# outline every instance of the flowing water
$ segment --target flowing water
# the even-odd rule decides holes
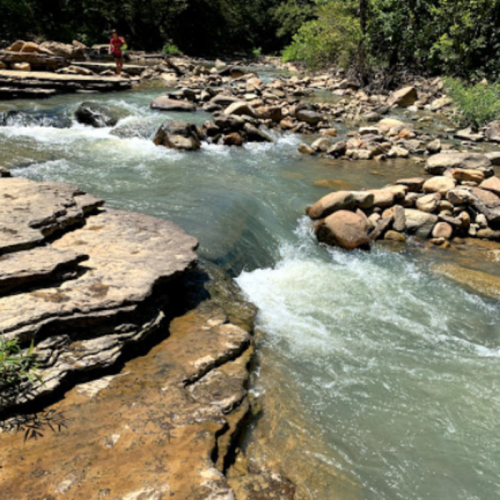
[[[241,149],[205,145],[200,152],[182,153],[153,146],[151,138],[162,121],[181,118],[201,123],[209,117],[201,112],[192,115],[150,112],[148,104],[160,91],[141,91],[91,97],[117,108],[123,117],[115,128],[94,129],[74,123],[71,116],[83,97],[68,96],[33,102],[10,102],[0,107],[0,156],[14,174],[38,180],[70,182],[106,199],[108,206],[138,211],[173,220],[200,240],[200,254],[229,270],[259,310],[259,363],[253,391],[260,394],[264,412],[245,442],[251,467],[266,458],[298,483],[301,497],[319,500],[339,499],[400,500],[492,500],[500,496],[500,434],[497,423],[500,412],[500,333],[498,304],[432,273],[432,262],[455,255],[415,250],[395,251],[380,247],[369,253],[347,253],[317,246],[303,208],[328,192],[326,186],[349,189],[382,186],[398,177],[422,174],[420,168],[411,162],[367,163],[334,162],[299,155],[296,150],[303,137],[274,134],[274,145],[250,144]],[[490,271],[499,272],[493,263]]]

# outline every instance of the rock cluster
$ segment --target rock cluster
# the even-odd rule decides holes
[[[341,191],[328,194],[305,211],[315,222],[315,232],[319,241],[351,250],[357,248],[368,248],[371,242],[380,239],[405,242],[408,234],[423,239],[430,239],[436,245],[446,245],[455,235],[500,240],[500,179],[494,175],[492,164],[486,155],[474,153],[460,153],[448,152],[429,156],[425,169],[434,177],[427,178],[421,177],[397,180],[394,184],[381,189],[355,192]]]
[[[170,308],[169,283],[194,266],[197,241],[169,222],[138,214],[102,209],[103,201],[87,194],[72,186],[58,183],[39,183],[19,178],[0,178],[0,226],[3,237],[0,246],[0,328],[6,339],[17,339],[22,346],[34,343],[39,375],[43,383],[38,382],[27,391],[24,385],[2,392],[0,411],[50,393],[74,379],[78,374],[108,367],[114,364],[128,344],[137,342],[159,329]]]

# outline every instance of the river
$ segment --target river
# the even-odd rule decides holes
[[[205,144],[200,152],[182,153],[154,146],[150,138],[166,119],[180,119],[203,123],[210,114],[159,113],[149,110],[149,102],[162,92],[150,90],[88,97],[119,109],[122,119],[115,128],[94,129],[72,122],[72,115],[83,96],[61,96],[42,101],[14,101],[1,104],[0,111],[16,110],[0,129],[0,156],[15,175],[39,180],[69,182],[106,199],[108,206],[138,211],[172,220],[200,240],[200,255],[227,269],[258,308],[258,358],[252,391],[260,396],[263,412],[246,437],[245,448],[251,466],[267,459],[298,484],[300,497],[315,500],[346,499],[387,500],[491,500],[500,496],[500,435],[498,431],[500,363],[500,311],[498,304],[433,273],[432,266],[436,261],[457,258],[452,252],[423,251],[417,247],[398,251],[380,246],[370,253],[349,253],[317,246],[303,209],[330,190],[381,186],[399,177],[421,175],[421,167],[409,161],[367,162],[336,162],[300,155],[296,150],[303,137],[274,133],[275,144],[250,144],[240,149]],[[498,272],[496,263],[490,264],[492,272]]]

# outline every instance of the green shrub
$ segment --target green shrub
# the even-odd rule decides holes
[[[167,42],[164,46],[162,50],[163,53],[169,55],[181,55],[183,54],[181,50],[174,44],[170,42]]]
[[[458,112],[456,119],[458,125],[465,127],[469,126],[476,129],[490,122],[500,118],[500,85],[497,83],[487,83],[483,82],[469,85],[459,79],[451,78],[445,78],[445,88],[448,94],[455,102]]]
[[[261,57],[262,57],[262,48],[258,47],[260,48],[254,48],[252,51],[253,57],[257,59]]]
[[[34,352],[34,344],[32,343],[26,352],[23,352],[16,339],[11,340],[7,340],[3,337],[0,337],[0,390],[17,385],[27,379],[33,384],[35,379],[42,382],[36,371],[37,367],[36,362],[36,355]]]
[[[360,22],[357,16],[357,2],[352,0],[330,0],[326,3],[319,0],[316,0],[318,18],[303,24],[297,34],[293,36],[292,43],[282,51],[283,62],[304,61],[310,68],[318,68],[334,63],[347,67],[353,62],[361,39],[361,33]]]

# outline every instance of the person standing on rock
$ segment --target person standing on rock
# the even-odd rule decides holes
[[[121,73],[123,65],[123,52],[126,48],[126,43],[124,37],[119,37],[117,31],[113,29],[109,48],[108,53],[113,55],[115,59],[117,76],[121,76]]]

